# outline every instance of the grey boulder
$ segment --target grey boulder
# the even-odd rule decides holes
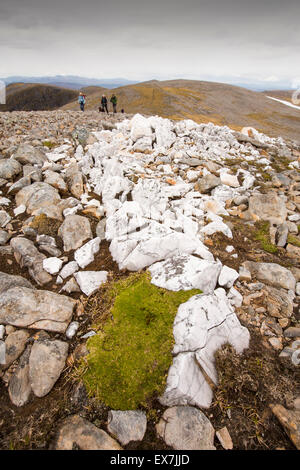
[[[17,327],[39,329],[43,329],[63,333],[65,332],[71,320],[76,301],[66,296],[43,290],[32,289],[25,287],[13,287],[4,292],[0,296],[0,323],[12,325]]]

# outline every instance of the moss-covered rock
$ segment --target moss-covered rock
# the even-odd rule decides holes
[[[186,302],[191,296],[202,292],[197,290],[174,292],[151,285],[149,273],[131,275],[124,281],[119,281],[110,287],[107,294],[107,298],[114,297],[113,305],[105,323],[95,336],[88,340],[88,346],[89,354],[86,358],[83,367],[83,379],[90,395],[94,396],[111,408],[123,410],[128,409],[135,409],[140,405],[146,405],[148,400],[163,392],[168,370],[172,362],[173,332],[173,324],[175,315],[180,304]]]

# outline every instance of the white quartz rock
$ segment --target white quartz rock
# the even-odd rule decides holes
[[[106,283],[108,272],[106,271],[81,271],[74,274],[74,276],[82,292],[83,292],[88,296],[92,294],[97,291],[101,284]]]
[[[200,230],[200,234],[201,233],[205,235],[211,235],[217,232],[221,232],[226,236],[229,238],[232,238],[232,233],[230,229],[227,225],[220,221],[216,220],[208,224]]]
[[[140,114],[136,114],[132,119],[130,123],[131,133],[130,131],[130,136],[133,142],[135,142],[139,139],[145,137],[151,137],[152,133],[151,125],[149,120],[141,115]]]
[[[74,252],[74,257],[75,260],[81,268],[84,268],[94,260],[94,255],[99,251],[101,239],[97,237],[92,240],[88,242]]]
[[[76,261],[72,261],[68,263],[62,268],[62,269],[59,274],[60,275],[62,279],[64,279],[70,276],[76,272],[79,268],[78,264]]]
[[[72,321],[74,322],[71,322],[66,331],[66,337],[69,339],[71,339],[76,333],[79,327],[79,323],[76,321]]]
[[[172,257],[180,253],[193,253],[197,248],[197,243],[188,236],[181,233],[174,232],[161,237],[153,237],[145,241],[141,241],[123,262],[120,267],[121,269],[125,268],[131,271],[137,271],[158,261]]]
[[[50,257],[43,260],[43,269],[50,274],[57,274],[60,270],[62,266],[63,262],[63,261],[56,257]]]
[[[236,280],[238,279],[239,275],[239,273],[233,269],[228,267],[224,265],[220,273],[218,281],[219,285],[226,288],[231,288]]]
[[[231,175],[231,174],[226,172],[222,172],[220,175],[221,183],[231,187],[236,188],[240,186],[238,179],[236,175]]]
[[[206,293],[212,293],[216,286],[218,277],[220,273],[222,266],[220,262],[214,262],[203,260],[191,255],[177,255],[164,261],[153,264],[149,269],[152,279],[151,281],[154,285],[174,291],[184,290],[199,289]]]
[[[213,294],[202,294],[194,296],[179,306],[177,314],[175,318],[173,330],[175,341],[173,352],[174,358],[168,374],[166,389],[160,400],[164,406],[169,406],[189,404],[207,408],[211,405],[213,394],[201,370],[205,372],[216,385],[218,380],[214,362],[214,354],[224,343],[229,343],[236,349],[237,353],[242,353],[244,349],[248,347],[250,335],[247,329],[241,326],[227,297],[224,289],[220,288],[215,290]]]
[[[231,287],[227,295],[228,299],[229,299],[231,304],[237,307],[241,307],[243,301],[243,297],[238,290],[233,287]]]

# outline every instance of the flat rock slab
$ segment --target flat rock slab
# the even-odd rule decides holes
[[[146,431],[147,426],[147,422],[146,415],[143,411],[137,410],[119,411],[121,410],[110,410],[108,416],[108,431],[114,436],[115,436],[122,445],[126,445],[131,441],[141,441],[143,438]]]
[[[74,446],[78,447],[82,450],[122,450],[122,447],[112,438],[105,432],[86,420],[77,415],[73,415],[64,421],[58,432],[55,449],[58,450],[73,450]]]
[[[65,332],[71,320],[76,301],[66,296],[53,293],[48,291],[31,289],[26,287],[15,287],[3,292],[0,296],[0,323],[26,328],[41,329],[63,333]]]
[[[11,378],[9,382],[9,386],[8,390],[10,399],[15,406],[19,407],[24,405],[28,402],[31,392],[31,387],[29,377],[29,358],[31,350],[31,345],[26,347],[26,349],[21,357],[17,368]]]
[[[286,219],[287,215],[287,211],[284,200],[275,194],[273,193],[271,194],[255,194],[249,197],[249,213],[253,218],[255,220],[263,220],[268,221],[272,224],[282,224]]]
[[[160,262],[156,263],[149,267],[152,279],[151,278],[151,283],[159,287],[174,291],[184,290],[199,289],[205,293],[212,293],[215,289],[222,266],[220,262],[214,262],[203,260],[191,255],[179,255]]]
[[[119,264],[119,269],[127,269],[131,271],[137,271],[156,262],[173,257],[179,254],[190,254],[196,252],[199,245],[189,236],[182,233],[174,232],[161,236],[151,236],[149,232],[149,239],[141,241],[128,255],[121,263],[116,259]],[[135,240],[129,240],[133,242]]]
[[[76,215],[68,215],[65,219],[59,229],[58,234],[63,240],[64,244],[64,251],[75,250],[79,248],[83,245],[84,241],[93,237],[90,225],[88,218],[82,216]]]
[[[2,272],[0,272],[0,295],[3,291],[4,292],[13,287],[18,287],[16,286],[24,287],[33,288],[32,284],[26,279],[21,276],[14,275],[10,275]]]
[[[186,302],[180,305],[175,318],[173,330],[175,341],[173,352],[174,358],[168,374],[166,388],[163,396],[159,399],[162,404],[166,406],[183,405],[187,404],[207,408],[211,405],[213,396],[212,389],[204,376],[209,376],[210,381],[216,384],[218,379],[214,363],[214,354],[224,343],[230,343],[239,354],[248,347],[250,335],[247,329],[241,325],[227,297],[224,288],[215,289],[214,294],[202,294],[194,296]]]
[[[214,441],[215,430],[207,417],[199,410],[190,406],[178,406],[167,409],[156,427],[157,434],[164,440],[166,444],[177,450],[215,450]]]
[[[31,386],[34,393],[37,397],[42,397],[48,394],[58,379],[65,365],[68,351],[68,343],[58,340],[53,341],[47,338],[41,338],[33,343],[29,360],[29,374]]]
[[[296,280],[291,271],[277,264],[273,263],[265,263],[257,262],[247,261],[242,264],[248,270],[260,281],[265,282],[270,285],[274,287],[282,288],[295,291],[296,284]]]
[[[106,283],[108,272],[106,271],[81,271],[74,274],[74,276],[82,292],[89,296],[90,295],[97,291],[101,284]]]

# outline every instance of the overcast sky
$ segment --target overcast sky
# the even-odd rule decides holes
[[[222,80],[225,76],[236,80],[263,80],[271,82],[282,79],[300,84],[300,14],[300,0],[104,0],[0,0],[0,76],[19,75],[37,76],[42,75],[70,74],[98,78],[122,77],[137,80],[145,80],[155,78],[185,78]]]

